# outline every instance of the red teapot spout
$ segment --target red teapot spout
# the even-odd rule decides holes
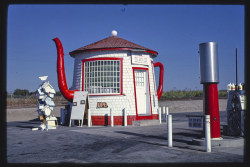
[[[65,73],[64,60],[64,55],[63,48],[61,42],[58,38],[54,38],[53,41],[55,42],[57,49],[57,70],[58,84],[60,91],[65,98],[69,101],[71,102],[73,101],[74,93],[75,91],[79,91],[77,90],[69,90],[67,85]]]

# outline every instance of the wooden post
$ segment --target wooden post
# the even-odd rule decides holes
[[[123,111],[124,113],[124,126],[127,126],[127,113],[125,107]]]
[[[111,108],[110,111],[110,124],[112,128],[114,126],[113,113]]]
[[[166,113],[165,118],[167,123],[167,117],[169,114],[169,110],[167,106],[166,109]]]
[[[164,106],[162,107],[163,111],[162,112],[164,117],[163,120],[165,123],[166,121],[166,107]]]
[[[158,107],[159,117],[160,125],[161,123],[161,107]]]
[[[205,138],[206,152],[211,152],[211,138],[210,123],[210,115],[205,115]]]
[[[168,115],[167,119],[168,118],[167,126],[168,125],[167,127],[168,131],[168,146],[171,147],[172,147],[172,115]]]
[[[91,127],[91,111],[92,110],[88,109],[88,127]]]

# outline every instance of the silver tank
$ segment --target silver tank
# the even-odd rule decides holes
[[[208,43],[203,43],[199,44],[199,51],[200,69],[200,82],[201,84],[208,83],[219,83],[219,73],[218,54],[218,46],[216,42],[206,42]]]

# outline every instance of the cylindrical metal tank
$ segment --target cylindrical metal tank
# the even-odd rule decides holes
[[[199,51],[200,69],[200,82],[201,84],[208,83],[219,83],[219,73],[218,54],[218,46],[216,42],[206,42],[208,43],[203,43],[199,44]]]

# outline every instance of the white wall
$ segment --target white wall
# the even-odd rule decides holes
[[[149,68],[148,73],[149,71],[150,89],[151,95],[152,113],[157,115],[158,102],[156,90],[152,72],[152,64],[150,63],[149,66],[137,65],[131,65],[131,54],[138,54],[130,51],[94,51],[76,55],[75,58],[74,72],[73,79],[73,83],[71,88],[74,89],[82,90],[82,60],[89,58],[112,57],[116,57],[123,58],[123,95],[107,96],[89,96],[90,108],[93,115],[97,115],[102,116],[106,114],[110,115],[110,109],[111,107],[115,117],[122,114],[122,110],[125,108],[129,116],[130,115],[136,115],[135,104],[134,89],[133,76],[133,72],[132,67],[140,67]],[[108,104],[108,108],[97,108],[97,102],[105,102]],[[144,53],[151,61],[152,59],[150,55],[146,53]],[[154,108],[153,97],[155,97],[155,106]],[[155,80],[157,79],[159,78],[155,78]]]

